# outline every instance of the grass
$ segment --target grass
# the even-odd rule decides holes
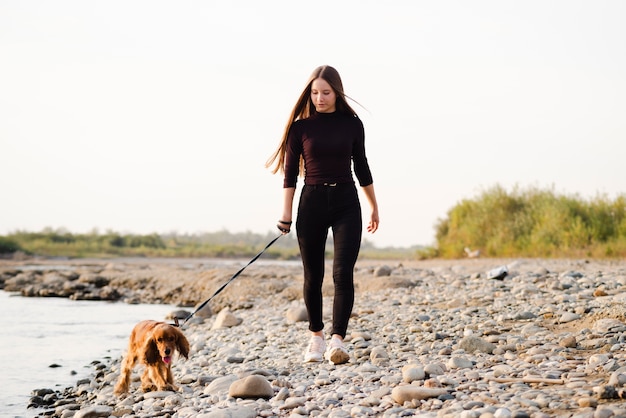
[[[276,237],[276,233],[258,234],[249,232],[241,233],[232,233],[225,231],[192,235],[171,233],[162,235],[154,234],[146,235],[122,234],[111,231],[101,234],[96,231],[86,234],[73,234],[67,231],[48,228],[40,232],[18,231],[0,239],[0,255],[13,253],[18,251],[31,255],[50,257],[85,258],[142,257],[195,258],[251,258],[263,250],[268,243]],[[283,260],[299,259],[299,251],[295,234],[289,234],[276,241],[264,254],[264,258]],[[362,244],[361,257],[373,259],[405,259],[413,256],[415,250],[404,248],[392,248],[378,249],[365,240]],[[332,241],[328,241],[327,254],[331,257]]]

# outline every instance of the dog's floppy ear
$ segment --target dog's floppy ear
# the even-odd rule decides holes
[[[160,359],[160,354],[154,338],[152,336],[147,339],[143,347],[143,353],[144,359],[146,364],[156,364]]]
[[[174,331],[176,335],[176,341],[177,349],[180,354],[181,355],[187,359],[188,359],[189,352],[190,350],[190,346],[188,341],[185,336],[180,329],[174,327]]]

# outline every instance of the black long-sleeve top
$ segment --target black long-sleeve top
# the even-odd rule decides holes
[[[361,186],[367,186],[373,183],[372,176],[366,156],[364,142],[364,130],[362,122],[358,117],[347,113],[332,112],[334,113],[316,113],[308,118],[295,121],[290,128],[287,139],[287,146],[285,158],[285,172],[283,188],[295,187],[299,171],[299,161],[302,154],[305,169],[304,184],[309,185],[318,185],[326,183],[353,183],[351,163],[354,167],[354,172]]]

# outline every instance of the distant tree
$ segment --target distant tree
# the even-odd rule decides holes
[[[0,236],[0,254],[11,254],[16,252],[17,251],[21,251],[19,244],[15,241],[11,239],[4,237]]]

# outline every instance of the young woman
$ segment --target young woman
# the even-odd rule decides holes
[[[314,70],[292,111],[279,146],[267,163],[268,168],[274,166],[273,173],[284,172],[284,196],[283,211],[277,226],[285,234],[291,231],[293,203],[298,175],[304,175],[304,185],[300,195],[296,223],[296,230],[304,271],[303,295],[309,318],[309,329],[312,334],[304,356],[305,362],[321,362],[324,356],[333,364],[347,363],[350,357],[343,343],[354,302],[353,271],[360,249],[362,230],[361,206],[352,173],[352,167],[371,208],[367,231],[373,233],[378,229],[379,221],[378,207],[371,172],[365,153],[363,124],[346,100],[340,75],[332,66],[320,66]],[[322,288],[325,266],[325,247],[329,228],[332,228],[334,249],[333,270],[334,293],[331,338],[327,349],[323,331]]]

